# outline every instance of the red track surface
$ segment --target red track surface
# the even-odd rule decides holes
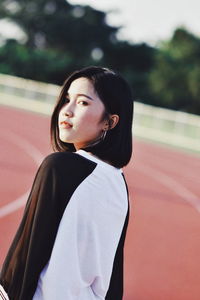
[[[200,300],[200,190],[199,185],[200,159],[194,156],[152,144],[135,140],[134,145],[134,154],[131,162],[125,170],[130,192],[131,215],[125,249],[125,291],[124,300]],[[0,109],[1,116],[0,121],[0,222],[0,266],[18,225],[23,211],[23,207],[17,209],[17,204],[26,201],[20,198],[30,189],[34,176],[42,157],[51,152],[49,140],[49,118],[28,112],[2,107]],[[7,206],[10,202],[13,206]]]

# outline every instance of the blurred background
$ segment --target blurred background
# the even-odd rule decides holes
[[[199,0],[121,0],[69,0],[0,0],[0,6],[0,160],[0,267],[22,216],[24,206],[37,169],[44,157],[51,151],[49,137],[50,116],[61,86],[68,75],[74,70],[90,65],[98,65],[108,67],[120,72],[127,80],[132,88],[135,100],[133,132],[134,139],[133,156],[129,165],[124,170],[128,183],[130,195],[131,214],[125,249],[125,289],[124,300],[200,300],[200,255],[200,217],[200,191],[199,187],[200,159],[200,6]]]
[[[132,85],[135,97],[138,101],[149,104],[196,114],[200,114],[200,30],[199,19],[200,3],[196,0],[186,0],[164,1],[152,0],[148,2],[127,0],[120,2],[116,0],[108,1],[92,1],[84,0],[80,1],[50,0],[25,1],[1,0],[0,5],[0,73],[8,74],[45,82],[57,84],[62,84],[67,75],[73,70],[91,64],[107,66],[121,72]]]

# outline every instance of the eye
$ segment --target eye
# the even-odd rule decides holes
[[[88,104],[88,102],[83,100],[80,100],[78,103],[84,106],[87,106]]]
[[[66,96],[64,99],[64,101],[65,103],[69,103],[70,101],[70,99]]]

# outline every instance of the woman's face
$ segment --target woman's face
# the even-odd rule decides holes
[[[59,137],[61,141],[68,143],[73,143],[75,148],[77,150],[87,145],[92,141],[97,140],[102,134],[102,130],[106,129],[106,120],[102,121],[102,117],[105,111],[104,105],[96,93],[92,84],[87,78],[82,77],[73,81],[70,86],[67,93],[66,98],[66,102],[61,109],[59,113],[58,123],[59,133]]]

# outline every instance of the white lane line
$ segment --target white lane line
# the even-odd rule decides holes
[[[9,136],[9,140],[15,144],[24,151],[33,159],[37,166],[41,163],[44,157],[44,155],[34,146],[24,138],[19,136],[16,134],[10,131],[5,131],[7,132],[0,132],[1,136],[3,135],[4,138],[8,138]]]
[[[41,163],[44,157],[40,151],[34,146],[26,140],[24,138],[20,137],[12,132],[7,131],[0,134],[7,138],[9,137],[11,140],[13,142],[30,156],[34,161],[38,167]],[[13,201],[1,207],[0,208],[0,218],[2,218],[14,212],[24,206],[27,200],[28,196],[30,192],[30,188],[28,191]]]
[[[188,203],[200,213],[200,198],[195,194],[186,188],[181,184],[169,176],[164,173],[153,168],[149,166],[140,165],[137,169],[143,173],[146,174],[148,174],[148,176],[158,181],[163,185],[172,190],[174,193],[178,195]]]
[[[30,192],[30,190],[28,191],[24,194],[15,200],[7,204],[0,208],[0,218],[2,218],[12,213],[13,212],[14,212],[19,209],[25,205],[28,198],[28,196]]]

